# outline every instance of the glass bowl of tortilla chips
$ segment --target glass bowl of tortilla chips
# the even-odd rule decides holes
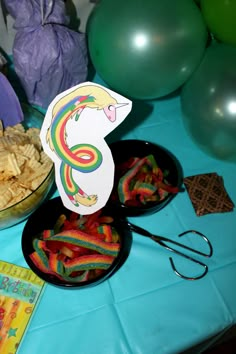
[[[25,104],[21,104],[24,115],[24,121],[13,126],[4,127],[2,124],[0,127],[0,230],[10,227],[26,219],[32,212],[36,210],[47,197],[54,183],[54,165],[47,155],[43,151],[39,135],[41,126],[45,115],[31,106]]]

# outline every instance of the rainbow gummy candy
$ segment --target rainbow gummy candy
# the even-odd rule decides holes
[[[114,260],[116,258],[111,256],[99,254],[93,254],[89,255],[86,255],[78,257],[68,261],[64,262],[65,271],[67,275],[72,273],[72,272],[84,270],[99,269],[108,269]]]
[[[42,238],[45,240],[50,237],[54,235],[54,230],[48,229],[46,231],[45,229],[42,233]]]
[[[123,177],[122,176],[118,185],[118,193],[121,203],[125,203],[126,201],[131,199],[131,195],[130,184],[131,181],[139,171],[146,161],[146,158],[143,158],[138,161]]]
[[[157,164],[154,156],[150,154],[150,155],[140,159],[134,158],[135,162],[132,166],[132,168],[126,164],[126,168],[124,174],[119,180],[117,190],[119,199],[121,203],[129,205],[140,205],[140,203],[145,204],[150,201],[158,201],[163,199],[170,193],[178,193],[178,187],[173,187],[163,180],[164,176],[162,171]]]
[[[35,251],[30,254],[31,261],[43,272],[55,276],[62,281],[75,282],[82,282],[101,274],[108,269],[118,254],[120,247],[120,238],[118,233],[111,225],[113,218],[108,216],[101,216],[101,210],[87,217],[85,216],[78,218],[78,214],[74,213],[68,220],[63,213],[57,220],[54,229],[46,229],[41,234],[42,239],[37,239],[33,240],[33,246]],[[68,252],[64,252],[67,248]],[[56,229],[59,232],[55,233]],[[73,227],[80,227],[78,229]],[[82,231],[81,228],[86,231]]]
[[[153,155],[149,155],[146,157],[146,161],[148,165],[152,171],[155,175],[159,175],[158,174],[160,170],[160,168],[159,168]]]
[[[39,261],[41,268],[48,269],[49,265],[48,264],[48,258],[45,252],[44,251],[45,245],[45,241],[40,240],[38,239],[34,239],[33,242],[33,247],[36,252],[38,256],[38,257],[33,256],[34,259]]]
[[[87,271],[83,271],[81,275],[73,276],[68,276],[64,274],[63,277],[64,280],[71,282],[81,282],[85,281],[89,279],[89,270],[85,270]]]
[[[60,276],[61,275],[50,270],[47,256],[41,247],[43,247],[41,243],[45,241],[37,240],[36,239],[33,241],[33,245],[35,249],[35,251],[29,255],[29,256],[31,260],[34,264],[41,272],[53,275],[60,279],[61,280],[63,280],[64,279]]]
[[[105,235],[105,241],[108,242],[112,242],[112,227],[111,229],[110,225],[104,224],[105,225],[100,225],[97,229],[99,233],[101,233]]]
[[[79,246],[93,250],[99,252],[99,253],[108,255],[116,257],[118,253],[120,248],[120,244],[118,243],[107,242],[103,241],[92,235],[89,235],[85,233],[80,230],[66,230],[59,233],[48,238],[47,240],[53,240],[57,241],[70,243],[74,245]]]
[[[63,276],[65,272],[64,266],[62,261],[58,259],[58,254],[56,253],[52,253],[52,251],[49,255],[49,260],[48,262],[50,270],[58,274]]]
[[[48,273],[48,269],[45,265],[40,256],[35,250],[34,252],[29,255],[30,258],[36,267],[40,269],[39,270],[45,273]]]

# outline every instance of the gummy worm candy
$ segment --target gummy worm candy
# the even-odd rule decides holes
[[[145,158],[143,158],[138,161],[133,168],[130,169],[120,180],[120,182],[118,186],[118,192],[120,200],[123,203],[127,202],[126,201],[131,199],[130,196],[130,188],[129,186],[132,179],[138,172],[142,166],[143,166],[147,159]]]
[[[98,269],[108,269],[113,261],[114,261],[114,257],[106,255],[98,254],[92,254],[90,255],[86,255],[75,258],[64,263],[66,274],[69,274],[75,271],[85,270]]]
[[[89,271],[90,270],[86,270],[80,275],[75,276],[77,277],[73,277],[67,276],[63,261],[58,260],[58,255],[55,253],[50,253],[49,258],[49,264],[50,270],[51,270],[57,274],[61,275],[64,280],[72,281],[75,282],[84,281],[88,279]]]
[[[114,220],[113,217],[101,215],[103,211],[99,210],[92,215],[79,217],[78,213],[72,213],[68,219],[63,213],[57,219],[53,229],[47,229],[42,231],[41,238],[37,238],[33,240],[33,245],[34,251],[29,255],[32,261],[42,272],[53,275],[62,281],[77,282],[87,281],[93,277],[101,274],[111,266],[120,249],[120,238],[117,232],[111,225]],[[83,230],[75,228],[74,227],[84,228]]]
[[[118,253],[120,248],[120,244],[118,243],[111,243],[103,241],[91,235],[89,235],[79,230],[66,230],[52,236],[47,239],[48,240],[52,240],[70,243],[74,245],[79,246],[93,250],[103,254],[105,254],[116,257]]]
[[[105,224],[103,225],[98,226],[98,232],[105,235],[105,241],[108,242],[112,242],[112,230],[110,226]]]
[[[40,268],[44,269],[48,269],[48,259],[43,249],[45,246],[45,242],[41,240],[35,239],[33,240],[33,244],[34,250],[37,252],[33,256],[34,259],[39,262],[40,266]]]

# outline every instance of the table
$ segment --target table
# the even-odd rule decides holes
[[[170,204],[156,214],[143,217],[130,218],[130,221],[151,231],[175,239],[180,232],[189,229],[196,229],[206,234],[212,243],[214,250],[213,257],[207,261],[209,272],[205,278],[195,281],[187,281],[176,276],[171,269],[168,258],[169,253],[150,240],[134,233],[131,250],[127,260],[119,270],[108,280],[95,287],[79,290],[64,290],[47,284],[44,294],[22,342],[19,354],[140,354],[160,354],[181,353],[204,341],[206,346],[201,346],[193,353],[200,352],[209,345],[208,340],[232,327],[236,322],[236,241],[235,237],[236,219],[235,211],[221,214],[211,214],[197,217],[185,189],[175,197]],[[133,109],[126,121],[107,138],[108,142],[120,139],[145,139],[163,146],[171,151],[181,163],[184,176],[188,176],[201,173],[216,172],[224,178],[226,190],[236,205],[236,190],[235,185],[236,165],[220,161],[207,155],[198,148],[190,138],[183,125],[181,115],[180,99],[178,93],[165,98],[148,102],[133,102]],[[21,249],[21,235],[25,222],[0,232],[0,259],[26,266]],[[185,273],[192,270],[189,262],[175,258]],[[198,240],[190,239],[191,245],[197,247]],[[95,82],[102,83],[99,78],[95,76]]]

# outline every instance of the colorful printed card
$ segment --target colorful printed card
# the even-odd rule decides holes
[[[30,321],[42,294],[45,282],[39,278],[29,269],[6,262],[0,260],[0,353],[5,354],[12,354],[16,353],[22,340],[23,336]]]
[[[41,139],[44,150],[50,158],[54,161],[55,167],[55,176],[57,187],[65,207],[80,214],[85,215],[91,214],[102,208],[108,200],[113,187],[114,177],[114,164],[111,151],[103,138],[116,128],[127,116],[131,110],[132,104],[130,100],[100,85],[88,82],[75,86],[59,94],[51,103],[48,108],[40,134]]]

